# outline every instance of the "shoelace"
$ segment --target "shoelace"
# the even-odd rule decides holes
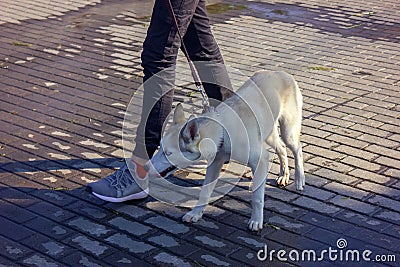
[[[130,173],[126,175],[124,175],[126,171],[129,172],[129,167],[128,169],[127,165],[123,165],[115,174],[115,180],[113,175],[107,179],[110,183],[110,185],[120,190],[122,190],[132,183],[132,181]]]

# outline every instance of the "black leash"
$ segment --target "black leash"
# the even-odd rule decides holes
[[[182,50],[184,54],[187,59],[191,72],[193,78],[198,91],[201,93],[202,97],[202,101],[203,109],[206,110],[210,107],[209,100],[207,95],[205,92],[203,85],[201,81],[194,65],[188,53],[185,45],[183,41],[183,38],[179,29],[178,23],[171,3],[170,0],[166,0],[167,6],[170,12],[173,21],[177,30],[178,35],[180,39],[181,43]]]

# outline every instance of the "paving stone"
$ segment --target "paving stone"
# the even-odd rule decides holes
[[[289,202],[298,197],[298,195],[286,190],[277,187],[269,186],[271,185],[266,185],[266,189],[265,191],[267,196],[272,197],[276,199],[278,199],[282,201]]]
[[[374,135],[366,134],[364,134],[358,138],[360,138],[360,140],[364,140],[370,143],[374,144],[378,144],[382,146],[390,148],[398,145],[398,142],[393,141],[386,138],[382,138]],[[381,116],[379,115],[374,118]]]
[[[396,225],[391,225],[391,226],[386,228],[383,232],[386,234],[390,235],[397,238],[400,233],[400,226]]]
[[[18,242],[18,243],[6,238],[0,236],[0,255],[11,259],[18,260],[18,259],[23,258],[31,254],[33,251]]]
[[[325,188],[345,196],[351,197],[362,200],[363,199],[367,198],[370,194],[370,193],[356,188],[335,182],[333,182],[328,184],[327,184],[323,187]]]
[[[72,212],[76,212],[82,215],[83,216],[87,216],[93,219],[104,219],[112,215],[115,215],[110,212],[105,211],[105,210],[98,207],[85,202],[76,202],[66,208],[72,211]]]
[[[335,134],[334,134],[327,137],[328,140],[331,140],[341,144],[346,145],[357,148],[361,149],[367,146],[368,144],[367,142],[358,140],[353,138],[348,137]]]
[[[378,156],[374,153],[373,153],[363,150],[357,149],[359,148],[353,148],[345,145],[341,145],[339,146],[334,148],[335,151],[341,152],[345,154],[354,156],[360,158],[365,159],[369,161],[374,159]],[[370,151],[369,148],[370,147],[365,148],[365,149]],[[374,151],[372,151],[372,152],[376,152]]]
[[[332,205],[327,204],[323,202],[322,202],[306,197],[303,196],[293,201],[294,204],[317,211],[323,213],[329,214],[333,214],[339,211],[341,209]]]
[[[375,163],[376,162],[381,165],[388,166],[392,168],[397,168],[399,167],[398,160],[399,159],[395,159],[383,156],[381,156],[376,159],[375,158]]]
[[[308,163],[311,163],[318,166],[323,167],[323,168],[314,173],[317,175],[320,175],[318,172],[326,168],[327,169],[331,172],[347,173],[353,169],[353,167],[346,164],[344,164],[340,162],[318,157],[316,157],[309,160],[308,159]],[[331,175],[326,178],[330,178],[334,179]],[[324,176],[321,175],[323,178]]]
[[[170,266],[181,267],[179,266],[186,267],[195,266],[192,262],[188,260],[163,251],[159,251],[155,253],[154,253],[146,259],[147,261],[151,262],[152,266]]]
[[[151,217],[144,221],[144,222],[152,225],[162,229],[173,234],[179,235],[184,234],[189,232],[190,228],[182,223],[174,221],[170,219],[164,217],[158,216],[153,216],[155,217]]]
[[[247,224],[250,218],[251,217],[246,217],[241,215],[235,214],[233,214],[224,218],[224,224],[226,224],[230,226],[235,227],[242,230],[246,230],[247,228]],[[265,213],[263,218],[267,217]]]
[[[1,182],[2,184],[12,188],[18,188],[18,190],[25,192],[31,192],[35,190],[45,187],[33,181],[31,181],[19,175],[3,175],[1,178]]]
[[[256,248],[252,249],[246,249],[248,248],[244,249],[240,249],[231,254],[230,257],[234,259],[235,260],[243,262],[248,266],[260,266],[262,261],[260,261],[257,257],[257,253],[261,250]],[[270,246],[267,247],[270,249],[272,249],[268,247]]]
[[[36,233],[28,229],[5,218],[1,217],[0,218],[0,225],[2,225],[1,229],[0,230],[0,234],[5,237],[11,239],[15,241],[19,241],[28,237]]]
[[[121,217],[116,217],[109,221],[110,224],[118,228],[136,236],[141,236],[151,232],[152,228],[136,222],[130,221]]]
[[[44,200],[59,206],[64,206],[70,204],[75,201],[77,200],[67,195],[62,192],[54,190],[42,190],[40,191],[38,190],[33,192],[33,195]]]
[[[349,172],[349,174],[361,179],[368,180],[372,181],[377,183],[384,184],[390,181],[390,178],[386,176],[382,175],[376,173],[363,170],[359,169],[352,170],[354,171]]]
[[[335,151],[326,149],[313,145],[309,144],[304,150],[304,152],[316,155],[317,156],[322,156],[325,158],[331,159],[332,160],[336,160],[340,159],[344,157],[342,154]]]
[[[330,181],[324,178],[314,175],[307,174],[306,177],[306,184],[309,184],[318,187],[320,187],[330,182]]]
[[[274,228],[281,228],[290,231],[295,232],[300,234],[304,233],[308,231],[312,228],[312,226],[304,223],[302,221],[298,221],[288,217],[280,215],[275,215],[273,216],[268,218],[266,222],[267,226],[271,226]]]
[[[354,227],[352,223],[345,222],[340,220],[313,212],[309,212],[309,213],[299,218],[299,220],[303,221],[318,227],[339,233],[343,233]],[[337,214],[341,214],[343,212],[341,212]]]
[[[378,154],[394,158],[399,158],[400,156],[400,151],[396,150],[392,148],[386,148],[379,145],[374,145],[374,144],[369,146],[365,149],[375,154]]]
[[[41,253],[53,258],[59,259],[71,253],[72,249],[68,246],[57,241],[55,241],[43,235],[39,234],[36,234],[22,241],[22,243],[28,247],[32,249],[35,249],[41,251]]]
[[[303,249],[318,249],[324,246],[323,245],[323,244],[319,242],[303,237],[281,229],[273,233],[269,236],[269,239],[282,244],[286,247],[288,248],[293,247],[293,248],[302,250]]]
[[[381,247],[388,250],[389,251],[394,251],[398,249],[399,245],[396,239],[392,237],[366,229],[360,228],[361,227],[356,227],[348,232],[347,235],[351,237],[355,237],[367,243],[371,243],[375,246]]]
[[[133,218],[138,219],[150,214],[150,211],[146,210],[143,209],[135,205],[118,204],[114,203],[110,203],[106,205],[106,207],[116,211],[123,214],[127,215]]]
[[[203,216],[201,220],[200,220],[194,224],[192,226],[203,231],[216,235],[221,235],[227,236],[231,234],[232,232],[236,231],[236,229],[227,225],[222,225],[204,216]]]
[[[368,198],[368,202],[375,204],[377,204],[380,206],[386,207],[386,208],[395,210],[399,212],[400,212],[399,202],[385,197],[379,196],[375,196],[369,199]]]
[[[13,266],[11,267],[18,266],[17,262],[16,264],[15,261],[12,261],[1,256],[0,257],[0,266],[4,267],[8,267]]]
[[[314,174],[325,178],[331,180],[346,184],[350,184],[356,182],[357,180],[357,179],[349,175],[348,175],[331,170],[323,168],[320,169],[314,172]],[[351,174],[351,173],[352,172],[348,173]]]
[[[216,251],[220,254],[224,255],[224,256],[228,255],[237,249],[237,245],[225,240],[224,240],[218,236],[213,236],[199,231],[185,237],[185,240],[194,244],[197,246],[201,247],[204,249]]]
[[[83,188],[78,188],[74,190],[68,191],[68,193],[76,197],[77,199],[86,201],[94,205],[102,206],[105,202],[106,203],[105,201],[98,198],[91,194],[86,191],[86,188],[82,187]],[[84,177],[86,176],[85,174]]]
[[[400,195],[400,190],[395,189],[384,186],[366,181],[364,181],[359,184],[357,184],[357,187],[370,191],[374,192],[372,193],[377,193],[382,194],[386,196],[394,198],[398,198]]]
[[[103,259],[100,266],[104,266],[105,262],[112,265],[117,266],[138,266],[149,267],[153,266],[151,264],[139,259],[125,253],[119,252],[117,252]]]
[[[388,169],[388,170],[384,172],[384,174],[394,178],[400,178],[400,171],[396,169]]]
[[[134,240],[126,235],[118,233],[111,236],[106,239],[105,240],[124,249],[126,249],[130,252],[136,254],[140,254],[147,253],[153,249],[154,249],[154,247],[150,245],[143,242]]]
[[[22,223],[32,219],[36,217],[36,214],[32,213],[27,210],[8,202],[2,201],[0,199],[0,207],[2,211],[2,215],[11,220],[16,222],[17,223]]]
[[[347,221],[354,224],[354,225],[361,226],[380,232],[389,227],[390,223],[374,218],[357,213],[352,212],[350,211],[344,210],[336,215],[335,217],[339,219]]]
[[[334,245],[338,239],[342,237],[342,234],[339,234],[325,229],[319,228],[314,228],[304,235],[305,236],[317,241],[322,242],[328,245]]]
[[[60,264],[53,260],[47,257],[43,256],[39,254],[35,254],[29,257],[28,257],[22,261],[22,263],[28,266],[43,266],[50,267],[65,266],[61,264]]]
[[[93,222],[85,218],[79,217],[75,218],[74,218],[67,223],[70,226],[83,232],[85,232],[90,235],[93,236],[99,237],[111,233],[111,229],[107,228],[103,225]]]
[[[284,214],[290,217],[297,217],[306,213],[307,213],[307,211],[280,201],[277,201],[273,199],[268,199],[268,197],[265,201],[264,207],[269,210],[274,211],[278,213]]]
[[[27,208],[33,212],[38,213],[52,220],[54,220],[58,222],[64,221],[68,219],[73,217],[75,215],[70,212],[52,204],[45,202],[40,202],[38,203],[33,205]]]
[[[38,217],[30,221],[25,223],[24,225],[37,233],[41,233],[45,235],[51,236],[53,238],[57,240],[61,240],[68,236],[72,234],[73,232],[71,229],[57,223],[53,221],[38,216]]]
[[[348,156],[341,160],[341,162],[354,166],[358,168],[364,169],[375,172],[380,170],[381,169],[381,165],[371,162],[361,159],[352,156]]]
[[[266,227],[267,229],[264,230],[260,233],[255,233],[245,230],[246,231],[240,230],[239,230],[233,233],[226,238],[230,240],[234,243],[239,245],[239,247],[246,247],[250,249],[260,249],[266,244],[268,244],[272,249],[272,247],[276,248],[279,247],[276,243],[272,242],[268,239],[268,236],[278,228],[274,227],[269,227],[267,224]]]
[[[145,203],[145,207],[151,210],[153,210],[169,216],[170,217],[172,217],[177,220],[180,220],[186,212],[185,210],[181,208],[175,207],[169,204],[160,202],[158,201],[153,201]]]
[[[106,256],[114,252],[110,247],[98,241],[88,237],[81,235],[75,235],[65,240],[65,243],[69,243],[68,244],[77,248],[96,257],[100,257]]]
[[[10,187],[7,187],[2,189],[2,199],[7,200],[8,200],[14,204],[19,206],[22,207],[28,207],[40,201],[36,198],[30,195],[28,195],[20,191]]]
[[[334,196],[335,196],[335,194],[331,192],[321,189],[311,186],[307,186],[304,190],[299,193],[302,195],[313,197],[318,199],[324,201]],[[286,188],[291,191],[298,192],[296,188],[295,187],[294,183],[291,184],[286,187]]]
[[[384,220],[390,221],[396,224],[400,221],[400,214],[397,212],[390,211],[386,210],[382,210],[373,216]]]
[[[208,250],[199,250],[190,255],[190,259],[196,263],[196,264],[206,266],[236,266],[240,265],[237,261],[231,260],[223,257],[212,252]]]
[[[338,195],[333,198],[329,200],[329,202],[339,206],[345,207],[358,212],[365,214],[370,214],[378,209],[374,206],[354,199],[349,198],[351,197],[346,197]]]
[[[224,198],[216,203],[216,205],[220,206],[220,207],[225,209],[232,210],[237,213],[239,213],[243,215],[248,216],[251,214],[251,209],[250,204],[242,202],[237,200]]]
[[[64,264],[75,266],[88,266],[97,267],[104,266],[104,264],[103,260],[97,260],[81,252],[77,251],[61,259]]]

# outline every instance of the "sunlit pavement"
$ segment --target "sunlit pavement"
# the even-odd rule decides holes
[[[145,200],[116,205],[102,202],[84,190],[86,184],[104,177],[120,166],[123,155],[121,137],[125,111],[131,99],[138,119],[141,101],[135,94],[141,83],[140,52],[149,22],[153,2],[141,0],[114,1],[82,0],[60,1],[7,1],[0,2],[0,226],[0,265],[11,266],[248,266],[333,266],[355,264],[352,258],[340,257],[340,252],[357,251],[363,266],[397,266],[400,259],[400,172],[399,95],[400,73],[399,5],[398,1],[241,1],[210,5],[209,10],[212,27],[227,65],[242,72],[242,79],[260,69],[283,70],[293,74],[298,82],[304,97],[302,141],[305,159],[306,185],[304,192],[296,192],[293,182],[286,188],[277,188],[275,182],[278,172],[278,160],[273,161],[266,189],[265,228],[259,233],[248,232],[246,225],[250,212],[249,173],[237,173],[235,167],[229,170],[232,177],[244,176],[232,192],[210,205],[201,221],[191,225],[182,223],[181,218],[189,209],[169,205],[150,197]],[[178,66],[176,101],[185,102],[185,108],[199,107],[199,95],[190,92],[190,80],[184,59],[181,54]],[[204,171],[180,172],[171,181],[189,186],[200,184]],[[301,259],[303,250],[314,250],[316,259]],[[337,251],[337,260],[321,252],[330,248]],[[370,250],[371,254],[364,258],[362,252]],[[134,120],[130,129],[134,130],[136,125]]]

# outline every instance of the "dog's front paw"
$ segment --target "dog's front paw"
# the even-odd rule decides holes
[[[189,222],[187,223],[196,222],[202,218],[203,212],[201,211],[197,211],[194,209],[184,215],[182,219],[183,222]]]
[[[254,231],[258,231],[262,230],[263,226],[263,222],[262,218],[261,220],[259,220],[251,218],[248,223],[248,226],[249,230]]]
[[[278,177],[277,182],[278,186],[283,187],[287,186],[289,183],[289,176],[287,175],[283,175]]]

